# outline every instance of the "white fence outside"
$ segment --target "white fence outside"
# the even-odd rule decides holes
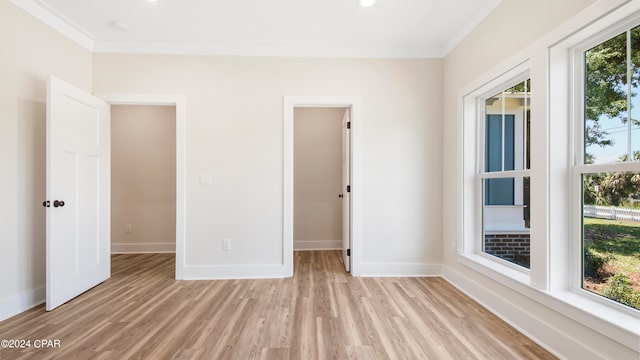
[[[583,216],[588,217],[599,218],[615,220],[624,220],[629,221],[640,222],[640,209],[627,208],[607,206],[583,205]]]

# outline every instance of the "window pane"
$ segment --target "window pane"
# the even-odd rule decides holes
[[[620,173],[608,173],[586,174],[582,176],[583,206],[582,221],[582,288],[640,310],[640,173]]]
[[[530,193],[529,188],[530,177],[511,177],[507,178],[484,179],[483,233],[483,252],[529,269],[530,257],[530,228],[529,207]],[[499,203],[496,199],[505,199],[510,198],[508,204]]]
[[[584,164],[620,162],[628,153],[629,138],[627,98],[628,91],[627,80],[627,33],[625,32],[585,52],[585,108],[584,141],[585,156]]]
[[[513,178],[502,178],[498,179],[485,179],[485,205],[514,205],[514,183]]]
[[[632,124],[631,131],[631,136],[633,156],[633,160],[640,160],[640,93],[640,41],[640,26],[639,26],[631,30],[631,113]]]
[[[527,80],[489,98],[485,102],[486,121],[485,126],[485,172],[516,170],[529,169],[530,131],[530,81]]]

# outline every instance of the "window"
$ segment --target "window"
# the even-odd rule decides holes
[[[529,185],[530,181],[529,171],[530,165],[529,157],[530,145],[530,79],[526,79],[483,100],[484,144],[481,171],[479,176],[483,184],[482,217],[482,249],[484,253],[529,269],[530,259]]]
[[[636,350],[640,313],[634,302],[639,299],[640,257],[640,65],[640,1],[606,4],[608,11],[595,7],[555,30],[460,89],[458,128],[459,157],[457,250],[457,261],[486,279],[490,279],[538,304],[570,317],[584,326],[595,330],[630,349]],[[526,243],[517,255],[506,253],[518,243]]]
[[[640,309],[640,60],[640,25],[626,30],[582,52],[580,57],[583,88],[582,96],[583,108],[576,152],[580,156],[575,167],[577,185],[580,189],[581,212],[580,216],[581,234],[581,288],[636,309]]]

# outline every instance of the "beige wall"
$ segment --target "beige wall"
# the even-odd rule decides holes
[[[0,0],[0,163],[2,167],[0,181],[0,260],[0,317],[36,299],[44,299],[45,269],[45,211],[41,204],[45,199],[46,84],[49,74],[54,75],[86,90],[91,91],[92,57],[90,53],[4,0]]]
[[[174,106],[128,106],[119,105],[111,107],[112,175],[112,204],[111,232],[112,252],[161,251],[175,251],[176,219],[176,112]],[[127,225],[131,225],[132,232],[125,231]]]
[[[363,230],[362,259],[366,263],[403,264],[439,264],[441,256],[440,178],[437,171],[441,166],[441,115],[442,61],[425,59],[356,59],[142,55],[94,54],[94,92],[186,94],[186,228],[185,265],[190,266],[277,264],[283,263],[283,95],[326,96],[337,95],[362,96],[362,172]],[[198,177],[204,174],[212,174],[214,185],[209,187],[198,186]],[[223,251],[221,244],[224,238],[231,239],[231,251]]]
[[[294,113],[294,248],[298,249],[309,248],[315,249],[340,248],[342,244],[342,207],[343,201],[338,196],[342,191],[342,122],[346,108],[295,108]]]

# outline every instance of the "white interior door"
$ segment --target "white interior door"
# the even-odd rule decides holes
[[[350,190],[351,178],[351,168],[350,164],[351,152],[350,121],[350,109],[346,109],[342,124],[343,130],[342,159],[343,189],[343,209],[342,213],[343,221],[343,262],[348,273],[350,270],[351,259],[350,255],[351,247],[351,194]]]
[[[110,277],[110,108],[106,102],[52,76],[48,82],[47,115],[47,165],[46,237],[46,310],[50,311]]]

